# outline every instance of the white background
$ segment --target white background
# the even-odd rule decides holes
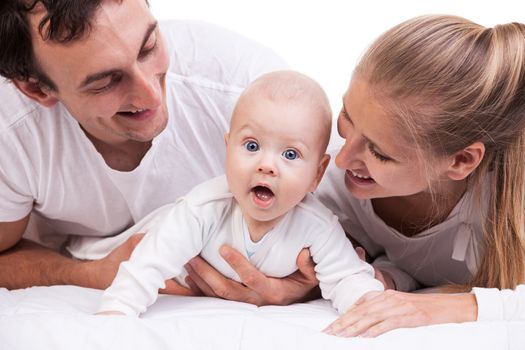
[[[499,23],[516,22],[525,23],[525,0],[495,0],[491,1],[479,0],[383,0],[379,1],[367,0],[355,1],[345,0],[171,0],[150,0],[151,9],[158,19],[187,19],[207,21],[238,32],[272,48],[288,62],[292,68],[302,72],[316,79],[325,89],[330,99],[334,112],[339,111],[341,98],[348,84],[353,68],[366,47],[381,33],[402,21],[418,15],[436,13],[459,15],[486,26],[493,26]]]

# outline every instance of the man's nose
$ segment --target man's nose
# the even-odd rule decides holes
[[[133,78],[132,104],[137,108],[153,109],[160,106],[162,98],[161,84],[157,76],[144,72],[137,68],[137,71]]]

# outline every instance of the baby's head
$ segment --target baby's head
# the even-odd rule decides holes
[[[329,156],[325,154],[331,132],[331,111],[328,99],[322,88],[312,79],[293,71],[278,71],[263,75],[248,86],[239,99],[233,113],[229,132],[225,137],[227,145],[226,172],[230,189],[238,202],[245,216],[266,225],[273,225],[278,219],[302,200],[307,193],[315,190],[321,179],[329,161]]]

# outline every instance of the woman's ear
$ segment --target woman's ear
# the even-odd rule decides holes
[[[463,180],[475,170],[481,162],[484,156],[485,151],[485,147],[483,143],[478,141],[474,143],[453,155],[451,163],[446,171],[446,175],[453,180]]]
[[[317,172],[316,177],[313,182],[309,192],[314,192],[317,188],[322,179],[323,176],[325,172],[330,161],[330,155],[326,154],[324,154],[320,162]]]
[[[50,89],[44,87],[40,84],[33,78],[31,78],[27,81],[22,81],[14,79],[13,82],[14,84],[20,91],[31,99],[46,107],[50,107],[55,105],[59,100],[52,94]]]

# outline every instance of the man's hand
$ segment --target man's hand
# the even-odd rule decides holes
[[[120,263],[128,260],[131,254],[142,238],[143,238],[144,234],[136,234],[127,239],[125,242],[116,248],[109,254],[105,257],[99,260],[95,260],[86,262],[87,271],[88,271],[87,275],[89,279],[89,284],[92,288],[105,289],[111,284],[118,270]]]
[[[97,260],[86,262],[87,274],[89,281],[90,288],[105,289],[110,286],[111,283],[115,277],[121,262],[127,261],[136,247],[144,236],[143,232],[134,235],[129,238],[122,244],[105,257],[99,260]],[[171,279],[166,281],[166,287],[160,290],[161,293],[168,294],[183,295],[190,296],[195,295],[198,293],[182,286],[173,280]]]
[[[297,263],[299,270],[285,278],[275,278],[267,277],[259,271],[240,253],[232,247],[225,245],[220,248],[220,254],[238,274],[242,283],[237,282],[226,278],[207,263],[200,257],[193,258],[185,267],[189,274],[187,281],[193,291],[198,289],[208,296],[219,297],[225,299],[245,302],[260,306],[265,305],[284,305],[313,299],[319,297],[318,282],[315,273],[314,264],[307,249],[303,249],[298,256]]]

